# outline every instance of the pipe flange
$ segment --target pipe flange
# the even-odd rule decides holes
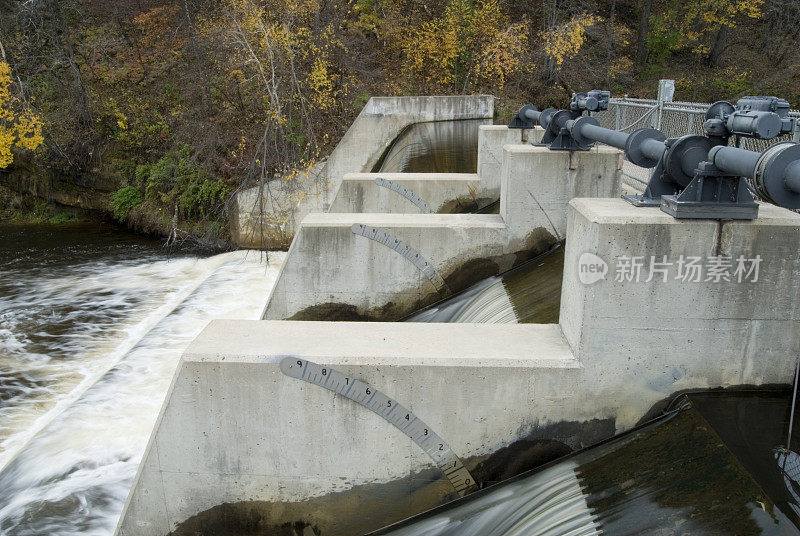
[[[636,165],[647,168],[655,167],[659,162],[646,156],[641,152],[641,145],[644,140],[649,139],[653,139],[662,142],[666,141],[666,137],[661,131],[650,128],[642,128],[636,130],[629,135],[625,147],[625,153],[628,160]]]
[[[518,115],[524,121],[533,123],[533,121],[527,117],[526,112],[531,111],[538,111],[537,106],[530,104],[526,104],[519,110]]]
[[[671,141],[665,154],[664,161],[665,171],[675,182],[686,187],[694,177],[695,171],[700,163],[708,159],[708,153],[715,144],[712,140],[704,136],[694,135],[685,135]]]
[[[789,209],[800,209],[800,194],[786,187],[785,180],[786,170],[790,164],[800,160],[800,144],[788,141],[776,144],[764,151],[759,159],[755,169],[755,175],[752,181],[752,185],[759,195],[779,206]]]
[[[577,118],[571,122],[570,130],[570,134],[575,142],[582,148],[588,149],[592,147],[594,143],[594,140],[589,139],[581,135],[581,126],[588,125],[600,126],[599,120],[591,116],[582,116]]]
[[[566,110],[558,110],[553,114],[548,123],[548,130],[551,134],[555,136],[559,134],[562,128],[566,126],[567,121],[572,120],[572,115],[570,111]]]
[[[557,109],[550,107],[542,111],[539,120],[540,125],[543,129],[547,130],[549,125],[552,118],[558,111]]]

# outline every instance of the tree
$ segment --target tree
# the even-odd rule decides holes
[[[647,43],[648,30],[652,5],[652,0],[642,0],[641,5],[637,39],[636,58],[635,64],[637,71],[641,71],[646,63],[648,54]]]
[[[571,18],[568,22],[558,25],[547,31],[540,33],[543,41],[543,47],[549,61],[549,68],[554,78],[565,62],[578,54],[586,39],[586,31],[602,19],[593,15],[582,13]]]
[[[450,0],[441,16],[410,29],[408,35],[402,42],[402,50],[404,57],[404,70],[414,78],[420,78],[459,93],[467,93],[475,83],[482,83],[490,87],[502,89],[509,77],[522,67],[522,57],[527,48],[528,24],[525,20],[512,24],[502,11],[497,0],[484,0],[477,5],[469,0]]]
[[[660,49],[662,58],[665,53],[684,49],[688,49],[714,67],[718,66],[721,58],[727,47],[727,39],[729,31],[741,23],[743,19],[757,19],[762,17],[762,7],[765,0],[691,0],[683,3],[669,2],[648,38],[648,46],[649,50]],[[709,42],[708,36],[713,36],[713,41]]]
[[[41,120],[22,99],[12,94],[13,81],[9,64],[5,61],[0,61],[0,168],[6,168],[12,163],[14,158],[12,149],[16,147],[29,150],[34,150],[40,146],[43,141]]]

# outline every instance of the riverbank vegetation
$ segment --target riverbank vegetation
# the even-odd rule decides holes
[[[652,97],[659,78],[676,78],[677,99],[706,101],[738,97],[744,93],[777,94],[800,106],[800,49],[794,45],[800,32],[800,4],[794,0],[600,0],[511,2],[507,0],[197,0],[121,0],[107,3],[82,0],[13,0],[0,5],[0,183],[17,193],[106,215],[139,230],[176,238],[193,236],[212,241],[226,241],[230,198],[238,190],[276,180],[292,180],[296,169],[310,169],[332,149],[371,95],[492,93],[498,97],[499,114],[506,116],[524,102],[560,106],[571,92],[603,86],[617,95]]]

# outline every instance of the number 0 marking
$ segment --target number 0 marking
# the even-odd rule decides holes
[[[463,496],[477,489],[474,479],[465,467],[460,459],[443,440],[422,421],[403,406],[379,391],[359,380],[350,378],[330,367],[324,367],[310,361],[287,357],[280,362],[280,369],[287,376],[305,381],[332,391],[357,403],[379,415],[411,438],[422,450],[426,452],[451,482],[459,495]]]

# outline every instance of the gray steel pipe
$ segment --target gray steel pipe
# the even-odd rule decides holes
[[[533,108],[524,109],[524,117],[536,123],[539,123],[540,115],[541,117],[542,112]]]
[[[755,174],[756,167],[763,153],[756,152],[734,147],[724,146],[716,146],[709,151],[708,159],[716,167],[721,170],[734,176],[753,178]]]
[[[665,142],[666,138],[663,133],[657,130],[647,128],[639,129],[630,134],[601,127],[596,119],[590,116],[584,116],[566,122],[566,127],[578,144],[587,147],[597,141],[624,150],[627,159],[637,165],[650,168],[655,167],[664,155],[667,149]]]
[[[576,126],[579,130],[579,136],[597,141],[624,150],[626,145],[629,135],[625,133],[605,128],[595,124],[585,122]],[[574,130],[570,129],[573,134],[575,134]]]
[[[660,160],[666,151],[667,147],[664,141],[653,138],[646,138],[641,141],[640,146],[641,153],[645,156],[653,160]]]
[[[793,142],[780,142],[760,153],[739,148],[723,146],[712,147],[708,155],[708,161],[723,172],[733,175],[747,178],[759,196],[785,208],[794,209],[800,208],[800,144]]]

